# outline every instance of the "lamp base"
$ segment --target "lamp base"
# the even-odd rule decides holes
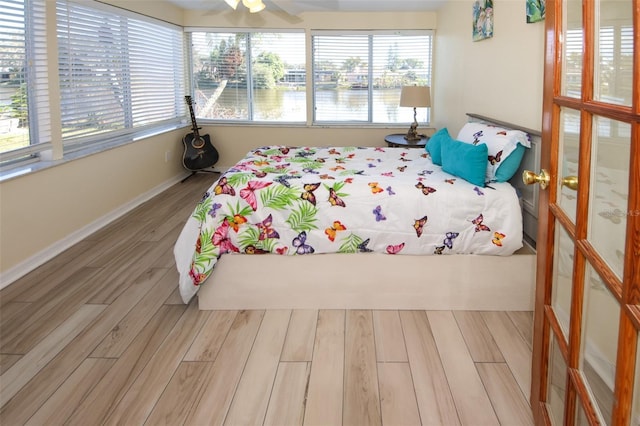
[[[421,140],[422,138],[417,132],[417,123],[413,123],[410,127],[409,131],[408,131],[407,135],[404,136],[404,139],[411,142],[416,142]]]

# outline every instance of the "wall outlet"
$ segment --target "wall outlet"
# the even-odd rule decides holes
[[[172,152],[170,151],[165,151],[165,162],[168,163],[172,158]]]

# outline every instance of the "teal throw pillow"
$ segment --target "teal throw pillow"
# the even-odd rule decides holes
[[[500,165],[496,171],[495,176],[495,180],[498,182],[505,182],[512,178],[516,172],[519,167],[525,152],[526,148],[522,145],[518,143],[516,147],[507,158],[501,161]]]
[[[450,140],[444,140],[441,147],[442,161],[442,169],[448,173],[464,179],[473,184],[480,187],[485,187],[485,176],[487,164],[488,150],[485,144],[474,145],[458,141],[452,139]]]
[[[432,135],[426,145],[426,150],[429,154],[433,163],[440,166],[442,165],[441,148],[443,140],[453,140],[450,135],[447,128],[442,128]]]

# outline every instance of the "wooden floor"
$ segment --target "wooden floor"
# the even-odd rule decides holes
[[[197,175],[182,184],[178,184],[58,256],[0,292],[0,425],[108,424],[269,425],[400,425],[421,424],[444,425],[524,425],[533,423],[527,400],[530,378],[532,313],[528,312],[377,311],[339,310],[198,311],[196,299],[187,307],[179,300],[172,248],[184,222],[212,179],[211,175]]]

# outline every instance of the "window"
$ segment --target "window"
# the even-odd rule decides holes
[[[4,165],[18,160],[35,159],[39,152],[51,148],[47,67],[47,59],[45,45],[46,38],[44,21],[45,17],[45,0],[0,0],[0,153],[1,157],[0,162]]]
[[[313,55],[313,67],[314,123],[339,122],[346,123],[353,122],[388,123],[409,122],[413,121],[413,109],[398,107],[402,85],[431,85],[431,72],[433,39],[431,31],[396,31],[354,32],[314,31],[312,35]],[[418,121],[429,122],[429,108],[418,108]]]
[[[239,32],[233,31],[219,32],[188,30],[190,35],[194,97],[194,113],[199,119],[274,122],[306,122],[305,61],[305,35],[301,32]]]
[[[66,152],[88,144],[105,143],[123,137],[131,138],[133,133],[167,124],[178,124],[186,114],[185,92],[184,40],[181,28],[167,23],[127,12],[116,8],[92,2],[92,6],[61,0],[57,4],[57,30],[62,136]]]

